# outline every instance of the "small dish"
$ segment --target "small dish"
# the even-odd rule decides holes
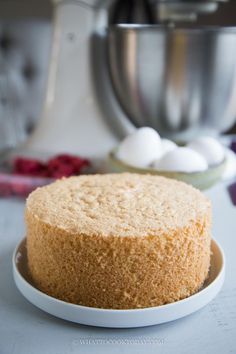
[[[36,288],[29,274],[27,263],[27,256],[26,239],[24,238],[15,249],[12,260],[13,264],[13,274],[16,285],[25,298],[37,307],[50,314],[63,319],[81,324],[101,327],[120,328],[131,328],[155,325],[171,321],[181,318],[195,312],[210,302],[218,293],[223,285],[225,272],[225,263],[224,254],[221,248],[216,241],[212,240],[211,247],[212,252],[210,273],[201,290],[195,294],[185,299],[172,303],[156,307],[138,309],[122,310],[102,309],[82,306],[62,301],[47,295]]]
[[[115,153],[116,149],[109,153],[108,158],[108,165],[112,172],[127,172],[136,173],[157,175],[182,181],[192,185],[197,188],[201,190],[207,189],[212,186],[219,181],[222,177],[226,167],[226,158],[220,164],[213,166],[202,172],[195,172],[191,173],[181,172],[159,171],[152,168],[141,168],[132,166],[125,163],[118,159],[117,158]]]

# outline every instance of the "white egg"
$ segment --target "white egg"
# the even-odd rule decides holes
[[[197,152],[204,156],[209,166],[221,163],[225,156],[224,147],[215,139],[211,137],[205,137],[201,137],[189,143],[187,146]]]
[[[167,152],[172,151],[178,147],[177,144],[176,144],[172,141],[168,139],[163,139],[161,140],[162,146],[162,155],[166,154]]]
[[[189,148],[185,147],[179,147],[167,153],[160,159],[156,161],[153,165],[154,168],[161,171],[184,172],[190,173],[193,172],[198,172],[207,170],[208,166],[206,161],[204,157],[195,151]]]
[[[161,142],[160,136],[154,129],[147,127],[142,128],[138,129],[132,134],[126,137],[120,144],[117,151],[116,155],[118,159],[130,165],[137,167],[148,167],[152,162],[160,157],[162,153]]]

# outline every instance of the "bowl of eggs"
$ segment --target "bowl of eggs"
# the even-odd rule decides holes
[[[128,135],[115,149],[110,152],[108,159],[109,166],[113,172],[128,172],[154,174],[183,181],[201,190],[209,188],[221,179],[226,167],[225,147],[214,138],[209,136],[200,137],[190,142],[184,146],[180,146],[170,140],[161,138],[157,131],[148,127],[144,127],[135,130],[132,134]]]

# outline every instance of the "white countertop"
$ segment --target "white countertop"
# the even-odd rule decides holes
[[[23,298],[13,283],[11,260],[13,251],[16,245],[24,235],[24,223],[23,218],[24,202],[16,199],[0,199],[0,354],[43,354],[106,353],[137,353],[190,354],[223,354],[236,353],[236,233],[236,207],[232,206],[228,194],[224,185],[218,185],[207,192],[213,203],[214,222],[213,229],[213,237],[219,241],[225,252],[226,258],[226,278],[223,289],[215,300],[198,312],[185,318],[170,323],[138,329],[107,329],[88,327],[67,322],[51,316],[36,308]]]

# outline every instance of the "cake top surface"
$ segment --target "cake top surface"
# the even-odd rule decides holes
[[[78,234],[109,236],[154,236],[188,226],[192,222],[200,220],[205,217],[210,207],[210,202],[200,191],[184,183],[158,176],[123,173],[122,174],[88,175],[59,180],[47,186],[36,189],[27,199],[26,212],[45,223],[71,233]]]

